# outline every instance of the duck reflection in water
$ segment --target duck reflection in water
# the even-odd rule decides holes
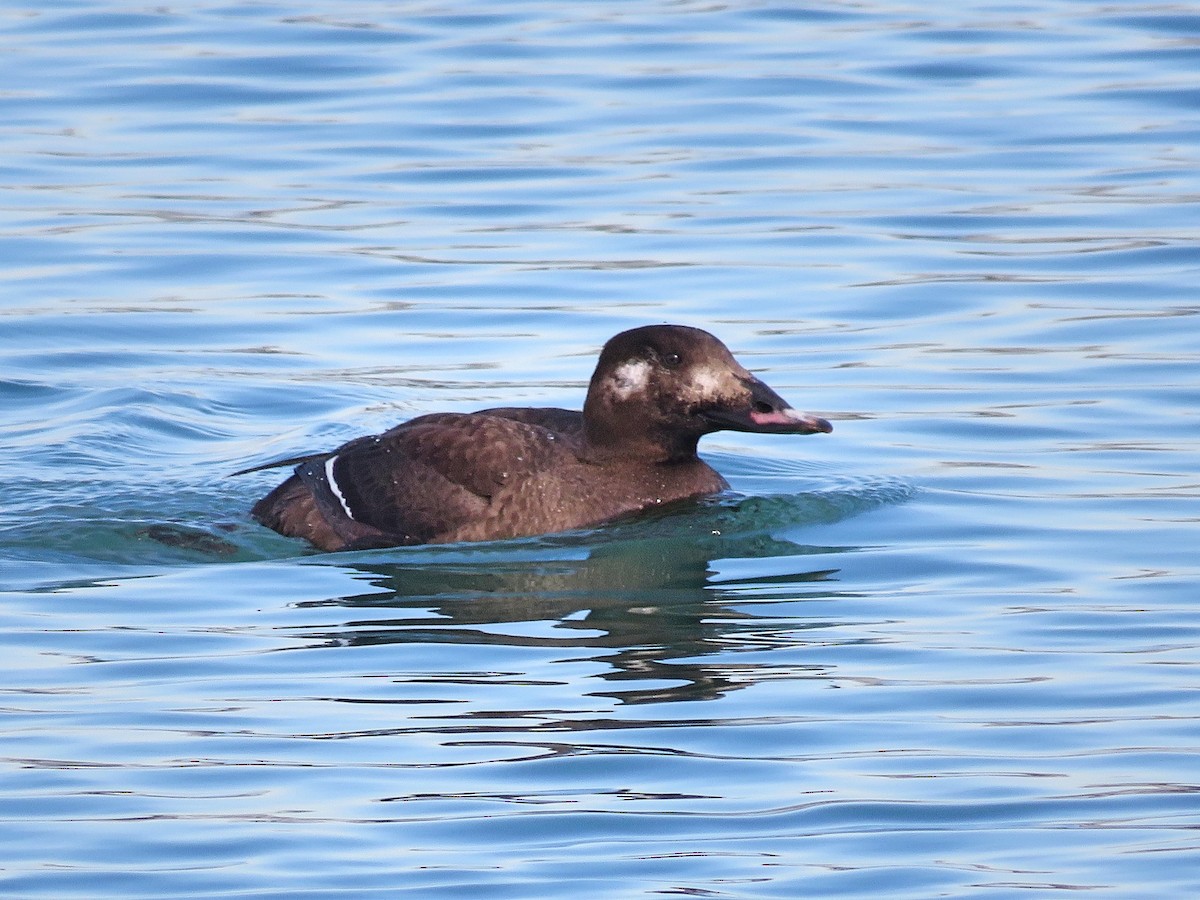
[[[435,548],[337,558],[385,590],[303,604],[331,608],[373,610],[371,618],[355,618],[328,629],[305,629],[309,638],[338,645],[418,644],[437,643],[574,648],[597,651],[574,660],[594,659],[609,668],[599,676],[608,682],[630,682],[629,688],[590,692],[630,703],[711,699],[754,682],[765,667],[730,662],[728,636],[753,630],[756,649],[771,644],[757,615],[736,607],[752,594],[755,603],[837,598],[835,570],[810,565],[819,557],[845,548],[807,547],[776,539],[763,532],[734,536],[718,533],[736,509],[716,503],[704,510],[606,529],[604,544],[589,543],[586,535],[468,548]],[[777,559],[772,575],[746,578],[726,586],[712,580],[714,562],[744,557]],[[496,628],[518,623],[551,623],[549,628]],[[795,622],[786,627],[789,637],[779,643],[794,643]],[[811,677],[829,676],[824,667],[813,666]],[[387,610],[405,610],[403,616],[389,617]]]

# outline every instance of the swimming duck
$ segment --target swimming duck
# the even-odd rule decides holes
[[[582,409],[498,407],[471,413],[437,413],[420,416],[383,433],[354,439],[331,451],[269,463],[236,474],[293,464],[295,472],[251,508],[254,519],[282,534],[302,538],[324,551],[513,538],[591,526],[675,501],[718,493],[728,487],[724,478],[696,455],[699,438],[720,430],[789,434],[829,433],[829,421],[797,411],[738,362],[722,342],[704,330],[680,325],[653,325],[620,332],[603,346]]]

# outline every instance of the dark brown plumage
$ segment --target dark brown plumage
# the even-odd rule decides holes
[[[585,527],[677,500],[716,493],[727,487],[725,480],[695,454],[701,436],[719,430],[806,434],[832,431],[828,421],[799,413],[738,363],[720,341],[703,330],[672,324],[631,329],[610,339],[601,352],[582,412],[552,408],[497,408],[466,414],[440,413],[421,416],[379,435],[355,439],[331,452],[274,463],[244,471],[295,464],[294,474],[253,506],[253,518],[282,534],[304,538],[323,550],[502,539]]]

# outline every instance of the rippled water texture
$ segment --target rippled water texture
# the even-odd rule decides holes
[[[636,897],[1011,896],[1194,897],[1200,890],[1200,625],[1197,552],[1200,371],[1200,15],[1192,4],[623,2],[281,3],[9,3],[0,10],[0,621],[0,892],[6,897]],[[614,528],[505,543],[321,555],[252,524],[246,509],[279,475],[227,473],[387,427],[421,412],[505,404],[578,405],[599,344],[623,327],[672,320],[712,329],[786,398],[835,422],[831,436],[714,436],[703,445],[735,493]]]

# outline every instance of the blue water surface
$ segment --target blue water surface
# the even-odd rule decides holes
[[[164,6],[64,0],[0,8],[0,892],[6,897],[898,897],[1194,897],[1200,890],[1200,478],[1200,87],[1200,14],[1194,6],[1069,0],[961,4],[709,2],[197,2]],[[281,476],[230,472],[379,430],[420,413],[498,405],[579,405],[598,347],[616,330],[666,320],[710,329],[787,399],[835,422],[831,436],[713,435],[702,447],[733,493],[612,528],[489,544],[321,554],[255,525],[247,508]]]

